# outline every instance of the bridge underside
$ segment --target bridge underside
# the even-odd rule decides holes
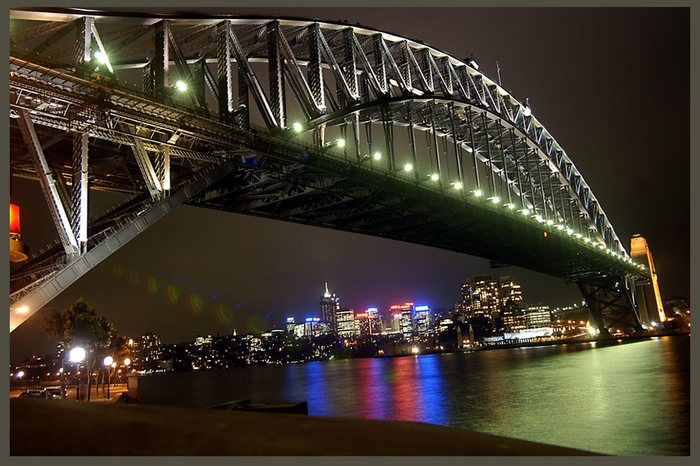
[[[627,254],[589,186],[551,134],[532,116],[531,111],[475,66],[414,41],[365,28],[303,20],[251,19],[127,19],[89,16],[76,10],[67,15],[14,11],[10,62],[11,174],[39,181],[61,242],[11,269],[11,316],[36,309],[68,285],[57,278],[71,270],[73,281],[92,267],[83,258],[115,252],[107,243],[120,235],[131,238],[132,221],[156,217],[180,203],[404,241],[488,258],[494,267],[515,265],[578,283],[591,302],[602,330],[624,318],[609,309],[622,305],[615,284],[641,272]],[[128,200],[98,218],[88,220],[88,188],[124,193]],[[636,320],[632,307],[627,307],[625,318]],[[41,293],[28,307],[25,300]],[[142,85],[127,84],[135,77]]]

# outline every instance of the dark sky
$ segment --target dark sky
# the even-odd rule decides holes
[[[496,60],[500,65],[503,86],[522,102],[528,97],[534,114],[555,137],[587,180],[627,249],[631,235],[639,232],[648,239],[656,262],[663,297],[689,296],[689,9],[543,9],[278,8],[272,9],[225,9],[229,13],[311,17],[357,23],[417,39],[457,57],[474,55],[486,75],[496,78]],[[575,285],[518,268],[489,269],[488,261],[461,254],[388,240],[184,206],[180,208],[110,257],[11,334],[11,359],[16,361],[33,353],[54,351],[54,344],[41,334],[41,322],[49,308],[63,309],[81,295],[129,337],[155,330],[167,342],[191,340],[198,334],[267,329],[286,318],[316,315],[325,280],[345,308],[383,307],[406,300],[438,307],[451,307],[458,299],[461,280],[483,273],[514,275],[522,280],[526,300],[560,306],[581,300]],[[12,200],[23,208],[22,238],[35,250],[56,236],[37,183],[15,179]],[[95,212],[114,201],[114,195],[91,194]]]

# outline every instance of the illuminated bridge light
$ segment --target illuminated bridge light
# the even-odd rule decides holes
[[[463,187],[463,183],[458,181],[452,184],[455,190],[461,190]]]
[[[590,243],[591,240],[587,237],[586,237],[584,238],[583,239],[585,243]]]
[[[430,175],[430,180],[433,181],[438,181],[440,177],[439,178],[439,174],[435,173],[434,173]]]
[[[564,228],[565,228],[563,224],[558,224],[557,227],[559,230],[564,230]]]
[[[553,220],[550,219],[546,221],[546,224],[551,226],[554,223]]]
[[[514,210],[515,208],[515,204],[511,203],[507,203],[509,204],[506,204],[506,207],[510,210]]]
[[[406,163],[403,168],[405,172],[411,172],[413,169],[413,164],[411,163]]]
[[[500,203],[501,199],[499,198],[501,197],[495,196],[491,198],[491,201],[495,204],[496,204]]]
[[[108,57],[106,54],[101,51],[97,51],[95,54],[95,58],[99,64],[106,64],[109,62]]]
[[[572,235],[574,234],[574,230],[570,228],[567,228],[566,231],[568,235]]]
[[[543,223],[544,221],[543,217],[540,215],[536,215],[535,218],[536,221],[540,223]]]
[[[532,115],[532,113],[531,109],[529,105],[526,105],[523,109],[523,111],[522,112],[525,117],[528,117]]]
[[[177,80],[175,83],[175,88],[180,92],[184,92],[187,90],[188,86],[186,82],[182,80]]]
[[[299,122],[294,122],[292,125],[292,127],[293,131],[297,133],[301,133],[303,129],[303,125]]]
[[[582,239],[583,237],[584,236],[580,233],[575,233],[574,236],[578,239]]]
[[[479,189],[476,190],[475,189],[473,193],[475,197],[481,197],[483,195],[483,191]]]
[[[337,147],[344,148],[346,144],[345,140],[341,138],[340,138],[336,140]]]
[[[380,161],[382,157],[382,156],[381,152],[378,151],[373,154],[373,159],[376,161]]]
[[[523,215],[527,216],[531,213],[529,209],[525,208],[524,207],[521,211]]]

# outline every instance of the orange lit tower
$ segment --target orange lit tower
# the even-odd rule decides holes
[[[636,262],[643,265],[648,271],[649,279],[642,280],[638,280],[636,284],[637,305],[638,305],[640,321],[645,325],[649,326],[657,322],[662,322],[666,320],[665,314],[663,309],[657,274],[651,251],[645,238],[638,234],[634,234],[631,240],[631,258]]]

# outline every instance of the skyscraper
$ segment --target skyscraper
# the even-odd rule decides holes
[[[519,281],[511,276],[502,276],[498,278],[500,306],[501,313],[502,312],[523,301],[522,289]]]
[[[463,283],[461,288],[462,296],[462,309],[467,318],[475,317],[480,315],[484,315],[490,318],[494,318],[499,312],[499,306],[500,302],[499,295],[499,287],[498,280],[490,276],[478,276],[471,280],[467,280]]]
[[[338,332],[336,317],[336,312],[340,310],[339,298],[337,298],[335,294],[331,294],[329,291],[327,281],[325,284],[325,292],[320,302],[321,310],[321,320],[329,325],[332,332],[336,333]]]

